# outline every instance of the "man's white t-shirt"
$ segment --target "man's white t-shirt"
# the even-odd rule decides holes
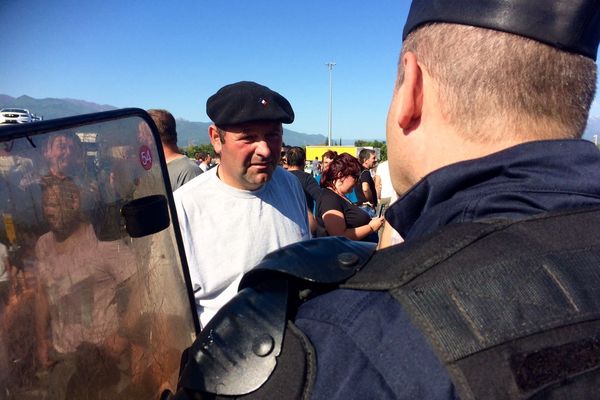
[[[119,326],[118,322],[117,301],[120,295],[117,288],[136,272],[136,262],[130,249],[120,241],[98,241],[92,225],[86,223],[67,239],[59,243],[52,232],[47,232],[40,237],[35,245],[36,265],[39,278],[46,288],[49,297],[53,346],[60,353],[74,352],[81,343],[86,342],[98,344],[117,332]]]
[[[218,168],[213,168],[173,192],[198,312],[202,326],[206,325],[219,309],[235,295],[242,276],[256,265],[266,254],[289,244],[310,238],[304,194],[297,178],[278,166],[271,179],[262,187],[255,191],[240,190],[223,183],[217,176]]]
[[[376,175],[380,175],[381,185],[381,199],[390,198],[390,204],[397,200],[398,196],[394,189],[392,185],[390,174],[388,160],[382,162],[377,166]]]
[[[388,207],[398,199],[398,195],[392,185],[388,160],[382,162],[377,166],[376,173],[380,178],[381,184],[381,200],[389,199]],[[399,233],[390,226],[385,229],[391,229],[390,244],[395,244],[402,243],[403,239]]]

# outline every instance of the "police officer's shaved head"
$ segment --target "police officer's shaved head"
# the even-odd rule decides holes
[[[413,2],[405,29],[402,53],[413,52],[439,86],[440,103],[446,116],[467,137],[476,142],[489,142],[503,139],[497,135],[513,135],[520,139],[577,138],[581,136],[587,123],[588,111],[595,95],[596,73],[595,61],[600,34],[598,26],[600,4],[596,1],[525,1],[521,0],[476,2],[419,0]],[[506,132],[493,134],[500,120]],[[403,80],[403,67],[400,62],[398,84]]]

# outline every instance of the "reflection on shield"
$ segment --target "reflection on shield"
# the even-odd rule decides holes
[[[121,209],[126,205],[149,204],[143,198],[172,200],[172,194],[166,193],[163,174],[166,169],[155,142],[156,134],[148,127],[148,118],[144,111],[129,109],[0,129],[0,290],[0,399],[156,399],[164,388],[176,388],[181,352],[191,345],[198,326],[187,284],[189,279],[178,249],[179,235],[170,221],[177,221],[171,207],[163,206],[164,214],[159,224],[139,224],[155,228],[130,237]],[[142,163],[138,150],[143,146],[146,163]],[[152,218],[151,214],[141,212],[143,218]],[[149,155],[154,157],[151,165],[146,161]]]

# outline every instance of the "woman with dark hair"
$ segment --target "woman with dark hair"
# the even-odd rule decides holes
[[[317,222],[319,226],[318,236],[343,236],[353,240],[362,240],[378,243],[378,238],[377,232],[385,221],[383,217],[370,218],[368,214],[352,203],[344,196],[352,191],[360,172],[360,164],[356,158],[346,153],[342,153],[334,158],[322,175],[321,181],[322,193],[317,203]]]

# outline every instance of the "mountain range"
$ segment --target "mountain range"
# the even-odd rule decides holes
[[[110,105],[102,105],[87,101],[67,98],[63,99],[51,98],[38,99],[25,95],[16,98],[4,94],[0,94],[0,109],[8,107],[25,108],[35,115],[43,117],[44,120],[111,110],[118,108]],[[207,131],[210,124],[209,122],[196,122],[190,121],[176,117],[178,137],[178,146],[183,147],[209,143]],[[297,132],[284,128],[284,140],[285,144],[293,146],[318,145],[326,142],[326,136],[318,134],[309,134]]]
[[[46,119],[51,119],[63,117],[112,110],[117,108],[110,105],[102,105],[87,101],[67,98],[63,99],[52,98],[36,99],[26,95],[15,98],[4,94],[0,94],[0,108],[12,107],[29,109],[33,113]],[[207,132],[210,122],[195,122],[177,118],[178,146],[183,147],[209,143]],[[294,146],[317,145],[325,143],[327,139],[325,135],[301,133],[284,128],[284,142],[288,145]],[[584,135],[584,139],[593,140],[594,135],[598,135],[597,141],[600,142],[600,116],[590,116]],[[353,144],[352,140],[343,144]]]

